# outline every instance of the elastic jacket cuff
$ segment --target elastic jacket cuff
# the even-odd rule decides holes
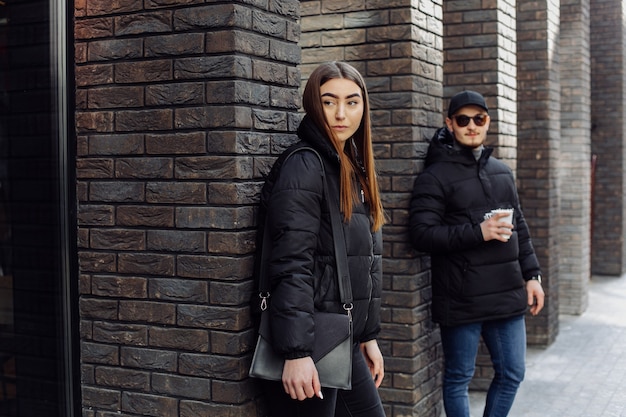
[[[302,351],[296,351],[294,352],[289,352],[285,354],[284,353],[284,358],[287,360],[305,358],[303,357],[311,356],[312,352]]]

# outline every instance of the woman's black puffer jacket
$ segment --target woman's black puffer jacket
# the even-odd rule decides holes
[[[410,206],[410,236],[413,246],[418,250],[431,253],[433,298],[432,303],[433,321],[448,326],[493,319],[505,318],[524,313],[528,307],[524,280],[541,272],[531,241],[527,224],[521,211],[514,178],[510,169],[502,162],[490,156],[493,150],[486,147],[477,161],[470,149],[455,145],[451,134],[446,127],[439,129],[431,141],[428,151],[425,170],[416,179]],[[486,213],[498,208],[514,208],[513,234],[507,243],[494,240],[484,242],[480,226]]]
[[[313,319],[314,310],[345,313],[341,304],[335,271],[336,267],[331,225],[327,202],[323,199],[323,184],[318,157],[311,151],[304,150],[297,152],[284,162],[272,190],[267,212],[268,220],[266,233],[270,232],[272,243],[268,272],[272,287],[270,302],[270,319],[274,348],[288,360],[310,355],[313,349],[315,333]],[[353,316],[353,335],[355,343],[368,341],[376,338],[380,330],[380,315],[382,268],[382,232],[371,232],[369,211],[366,204],[359,204],[354,208],[351,220],[343,224],[354,303]],[[323,160],[330,194],[336,196],[334,210],[339,211],[339,157],[330,143],[306,115],[297,132],[301,140],[318,151]]]

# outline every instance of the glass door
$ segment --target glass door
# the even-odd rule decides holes
[[[72,201],[73,184],[69,132],[68,88],[67,7],[65,2],[36,0],[0,0],[0,416],[50,416],[69,417],[75,415],[77,397],[74,381],[78,381],[76,364],[75,307],[71,300],[76,300],[75,251],[71,242],[75,242],[74,211]]]

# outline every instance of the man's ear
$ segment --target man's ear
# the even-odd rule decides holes
[[[453,132],[452,124],[453,122],[451,118],[447,116],[445,122],[447,127],[450,132]]]

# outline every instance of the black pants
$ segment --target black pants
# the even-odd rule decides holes
[[[385,417],[385,415],[378,392],[368,368],[357,343],[353,350],[352,390],[341,390],[329,388],[322,388],[323,400],[316,397],[302,401],[292,400],[289,395],[285,393],[282,382],[262,381],[263,387],[271,417]]]

